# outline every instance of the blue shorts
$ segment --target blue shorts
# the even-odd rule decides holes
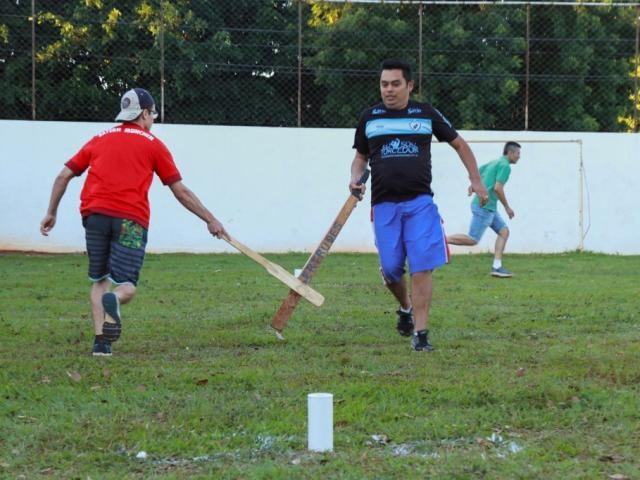
[[[89,259],[89,277],[94,283],[108,278],[115,284],[129,283],[137,286],[139,274],[143,264],[147,239],[147,230],[140,225],[132,221],[98,214],[93,214],[83,219],[83,225],[85,229],[86,246]]]
[[[469,236],[473,238],[478,243],[489,226],[497,235],[503,228],[507,227],[506,223],[497,211],[491,211],[474,204],[471,204],[472,218],[469,230]]]
[[[420,195],[414,199],[402,202],[385,202],[372,206],[372,218],[376,244],[379,254],[382,275],[386,284],[399,282],[405,272],[405,263],[408,259],[411,274],[424,271],[430,271],[447,263],[449,259],[449,254],[442,225],[442,221],[436,205],[430,195]]]

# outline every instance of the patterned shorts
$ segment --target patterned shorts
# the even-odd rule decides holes
[[[96,214],[83,218],[87,250],[89,259],[89,278],[95,282],[108,278],[115,284],[130,283],[137,286],[139,274],[143,264],[148,231],[134,221]]]

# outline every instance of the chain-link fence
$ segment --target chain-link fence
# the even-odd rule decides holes
[[[639,131],[640,125],[638,29],[640,25],[638,2],[559,4],[555,2],[449,2],[355,3],[277,0],[206,1],[202,0],[5,0],[0,3],[0,118],[81,121],[113,121],[122,92],[139,85],[153,92],[164,123],[323,127],[353,127],[362,108],[378,101],[378,64],[386,57],[404,58],[414,65],[415,98],[433,103],[461,129],[585,131]]]

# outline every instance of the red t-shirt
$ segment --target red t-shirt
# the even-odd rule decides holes
[[[88,169],[88,174],[81,193],[80,213],[84,217],[94,213],[132,220],[148,229],[150,214],[148,192],[155,172],[164,185],[170,185],[182,179],[171,154],[165,145],[156,137],[136,124],[125,123],[107,130],[97,135],[81,148],[65,165],[78,176]]]

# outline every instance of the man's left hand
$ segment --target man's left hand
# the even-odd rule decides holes
[[[515,212],[509,207],[508,207],[505,209],[507,214],[509,218],[510,219],[511,219],[515,216]]]

